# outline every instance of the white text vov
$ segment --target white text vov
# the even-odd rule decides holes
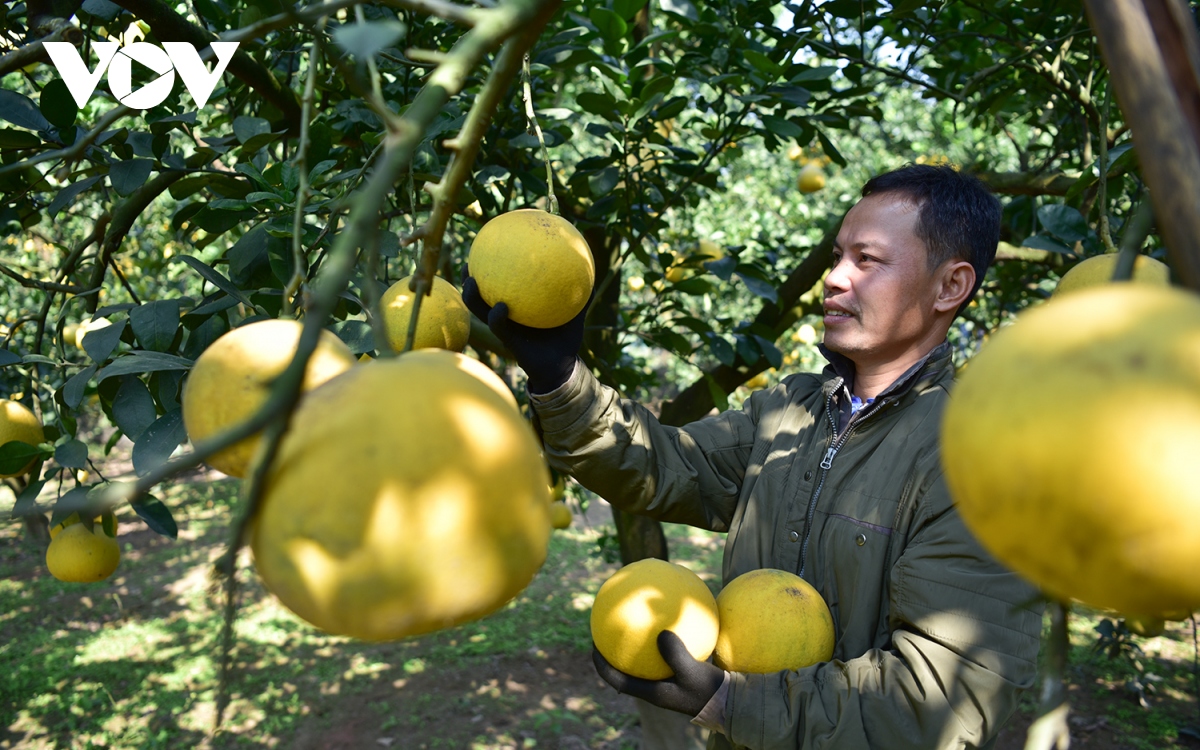
[[[83,108],[107,70],[109,90],[123,104],[134,109],[147,109],[162,103],[173,89],[176,71],[199,108],[204,106],[238,47],[238,42],[211,42],[217,61],[212,71],[208,71],[195,47],[187,42],[163,42],[162,47],[146,42],[135,42],[122,47],[118,41],[95,42],[92,47],[100,59],[95,69],[89,71],[75,46],[66,42],[46,42],[44,46],[54,65],[78,106]],[[158,78],[143,86],[136,92],[132,90],[132,61],[136,61],[159,74]]]

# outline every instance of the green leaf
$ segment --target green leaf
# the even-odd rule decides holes
[[[135,443],[157,418],[157,414],[153,398],[149,390],[143,382],[135,376],[127,376],[122,378],[120,387],[111,405],[111,414],[115,425]]]
[[[242,116],[235,118],[232,125],[233,131],[239,143],[244,144],[251,138],[257,135],[270,133],[270,123],[266,120],[258,117]]]
[[[120,338],[125,329],[127,321],[123,319],[103,328],[93,329],[86,332],[82,339],[82,344],[85,351],[94,362],[101,364],[109,358],[120,342]]]
[[[0,149],[21,149],[36,148],[40,146],[42,142],[40,138],[33,134],[25,131],[9,128],[0,128]]]
[[[686,294],[699,296],[709,293],[712,288],[710,283],[703,278],[693,277],[692,278],[684,279],[673,284],[673,288]]]
[[[1037,212],[1039,221],[1046,231],[1058,239],[1069,245],[1087,238],[1091,233],[1086,220],[1078,210],[1073,207],[1060,204],[1042,205]]]
[[[735,348],[738,354],[746,364],[752,365],[760,359],[761,355],[761,351],[756,347],[749,337],[743,334],[735,334]]]
[[[44,364],[54,366],[60,366],[60,362],[47,356],[34,354],[29,354],[22,357],[22,362],[28,364]]]
[[[778,301],[777,291],[771,283],[765,280],[739,269],[735,273],[743,282],[749,290],[757,296],[768,300],[774,303]]]
[[[102,179],[105,175],[101,174],[77,181],[61,189],[47,208],[47,214],[53,219],[58,212],[72,203],[76,196],[90,188]]]
[[[598,197],[609,194],[616,186],[620,180],[620,171],[615,167],[608,167],[597,172],[588,177],[588,186],[592,195]]]
[[[837,70],[837,66],[818,66],[816,67],[808,68],[790,77],[790,82],[795,83],[810,81],[819,81],[827,79],[833,75]]]
[[[615,43],[623,39],[628,31],[628,26],[625,20],[618,14],[604,7],[591,7],[588,17],[607,43]]]
[[[63,387],[63,401],[72,410],[77,409],[84,397],[87,385],[97,370],[97,365],[92,364],[67,380]]]
[[[22,361],[22,357],[6,349],[0,349],[0,367],[21,363]]]
[[[584,111],[604,118],[611,121],[618,121],[621,117],[621,113],[614,98],[605,93],[597,92],[583,92],[576,97],[576,104]]]
[[[57,463],[63,467],[75,469],[86,469],[88,452],[87,447],[82,441],[71,439],[55,448],[54,458]]]
[[[803,135],[804,131],[800,126],[784,118],[772,115],[763,115],[762,119],[764,126],[771,132],[786,138],[799,138]]]
[[[406,34],[406,25],[397,20],[388,19],[366,23],[347,24],[333,29],[332,34],[334,42],[346,52],[359,60],[365,60],[373,57],[382,50],[395,45]]]
[[[178,299],[165,299],[145,303],[134,308],[129,313],[131,326],[136,340],[143,349],[159,352],[164,352],[169,348],[174,339],[179,326],[180,303]]]
[[[733,347],[725,339],[715,332],[710,332],[701,336],[708,344],[713,353],[721,363],[727,366],[732,366],[736,360],[736,353]]]
[[[16,92],[5,89],[0,89],[0,118],[20,127],[36,131],[50,130],[53,126],[40,111],[37,105],[28,97]]]
[[[130,195],[147,181],[154,165],[154,161],[150,159],[130,159],[132,160],[114,162],[109,168],[110,181],[115,191],[122,196]]]
[[[116,18],[122,11],[121,7],[107,0],[86,0],[82,5],[82,10],[91,15],[103,21],[110,21]]]
[[[821,145],[824,151],[836,165],[846,167],[848,163],[844,157],[829,138],[821,131],[817,129],[816,134]]]
[[[622,18],[626,20],[632,20],[641,9],[647,4],[647,0],[614,0],[613,5],[613,10]]]
[[[0,474],[9,475],[21,474],[31,462],[39,458],[46,457],[52,454],[36,446],[19,441],[10,441],[0,446]]]
[[[72,127],[75,123],[79,109],[65,82],[60,79],[56,78],[47,83],[42,90],[39,101],[39,109],[48,121],[60,130]]]
[[[143,476],[166,461],[174,450],[187,439],[180,409],[175,409],[165,414],[146,429],[134,446],[132,456],[135,473],[139,476]]]
[[[186,370],[192,367],[193,361],[182,357],[153,351],[134,351],[126,355],[118,358],[98,373],[97,380],[100,382],[114,376],[169,370]]]
[[[704,378],[715,407],[716,407],[719,413],[729,409],[728,396],[708,373],[704,373]]]
[[[35,512],[39,512],[36,501],[39,494],[46,483],[44,480],[38,480],[29,483],[21,492],[17,497],[10,516],[15,519]]]
[[[1074,250],[1070,247],[1064,245],[1053,238],[1042,235],[1031,235],[1022,241],[1022,246],[1061,254],[1074,255]]]
[[[329,329],[346,344],[355,355],[360,355],[364,353],[374,351],[376,347],[373,332],[370,324],[365,321],[350,319],[333,324]]]
[[[250,308],[254,307],[250,299],[227,278],[219,272],[193,256],[179,256],[180,260],[194,269],[205,279],[224,292]],[[265,231],[262,236],[265,238]],[[254,230],[246,234],[251,234]],[[245,239],[246,235],[241,238]]]
[[[159,534],[174,539],[178,536],[178,527],[169,509],[162,502],[152,495],[148,495],[139,500],[131,502],[130,505],[137,515],[144,520],[149,528]]]
[[[233,211],[216,208],[210,204],[199,211],[192,217],[192,223],[203,229],[211,235],[220,235],[255,215],[255,211]]]
[[[753,338],[767,360],[773,367],[778,368],[782,366],[783,354],[770,340],[758,335],[753,335]]]
[[[751,63],[756,69],[773,77],[778,76],[781,71],[781,66],[772,60],[766,55],[755,50],[745,50],[743,53],[745,59]]]

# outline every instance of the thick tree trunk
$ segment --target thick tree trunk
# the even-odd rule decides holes
[[[1188,287],[1200,290],[1200,86],[1197,68],[1200,47],[1194,20],[1184,3],[1173,0],[1085,0],[1087,11],[1109,69],[1117,98],[1131,131],[1158,221],[1158,228],[1170,254],[1172,267]]]

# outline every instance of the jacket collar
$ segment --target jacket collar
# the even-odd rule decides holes
[[[876,400],[901,396],[910,391],[922,391],[953,375],[952,350],[948,340],[944,340],[912,366],[877,396]],[[852,388],[855,372],[855,365],[848,357],[828,349],[823,343],[817,346],[821,354],[830,362],[822,373],[827,379],[825,384],[826,396],[834,388],[840,376],[847,392]]]

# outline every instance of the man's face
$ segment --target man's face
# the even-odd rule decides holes
[[[916,232],[919,208],[902,196],[882,194],[865,197],[848,212],[835,243],[833,267],[824,281],[824,342],[827,347],[850,358],[859,367],[884,364],[903,357],[928,339],[934,323],[934,302],[937,296],[936,276],[927,267],[927,248]]]

